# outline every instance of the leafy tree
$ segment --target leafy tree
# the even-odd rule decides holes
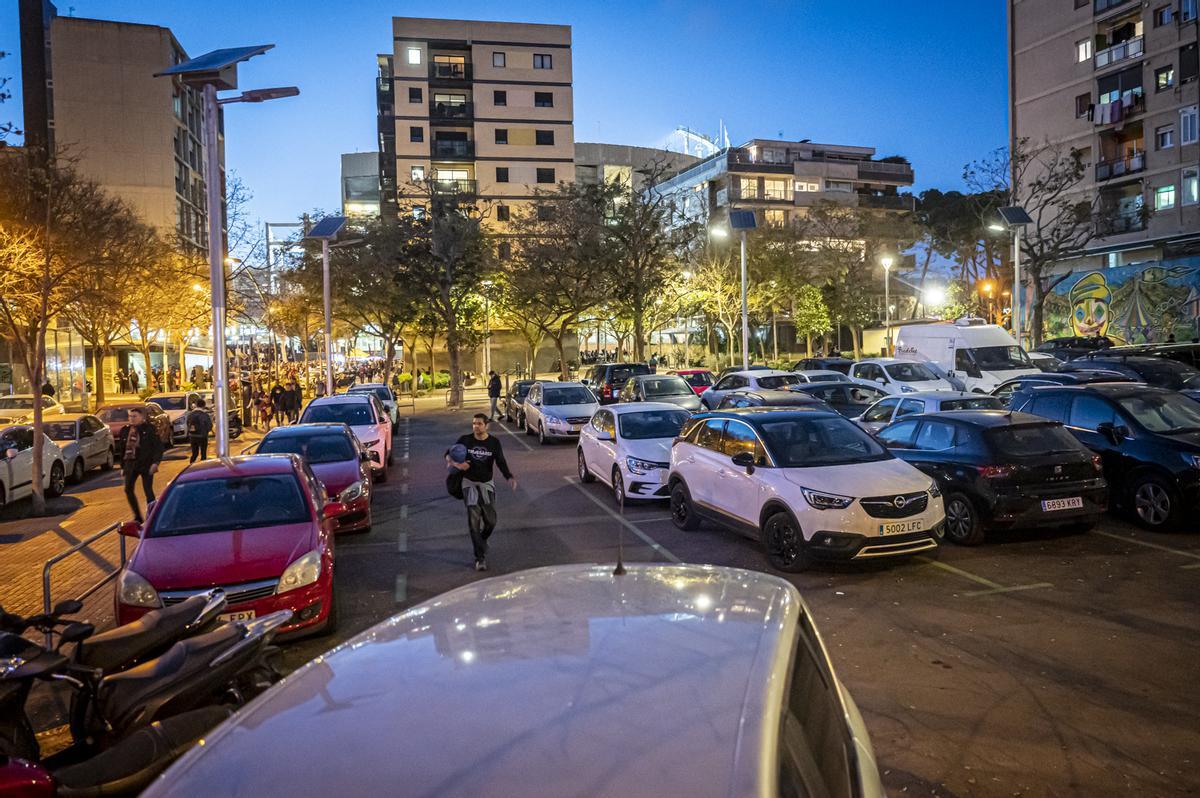
[[[9,135],[18,135],[22,132],[15,127],[14,123],[7,121],[0,123],[0,143],[4,142]],[[0,105],[11,99],[11,92],[6,88],[10,78],[6,76],[0,76]],[[0,50],[0,62],[10,54]]]
[[[829,311],[820,289],[813,285],[809,284],[798,287],[793,304],[792,318],[797,334],[805,336],[806,342],[806,351],[811,358],[813,354],[813,337],[824,335],[832,330]]]

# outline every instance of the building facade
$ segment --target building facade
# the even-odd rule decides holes
[[[1013,143],[1021,139],[1067,146],[1079,151],[1089,170],[1082,191],[1096,204],[1095,237],[1077,256],[1061,263],[1055,271],[1081,275],[1140,264],[1141,269],[1193,269],[1200,265],[1200,130],[1198,123],[1197,0],[1078,0],[1049,3],[1036,0],[1009,0],[1010,132]],[[1112,328],[1113,336],[1132,341],[1163,339],[1174,324],[1148,323],[1134,311],[1127,329]],[[1049,307],[1048,330],[1073,329],[1067,317],[1073,304],[1065,297]],[[1142,282],[1121,271],[1118,285],[1135,285]],[[1069,277],[1062,285],[1065,291],[1078,281]],[[1182,305],[1165,314],[1169,318],[1182,311]],[[1086,283],[1096,289],[1095,276]]]
[[[627,145],[577,142],[575,146],[575,179],[577,183],[595,185],[602,181],[607,182],[621,181],[629,186],[632,191],[641,191],[646,185],[647,176],[655,171],[667,175],[675,173],[699,160],[696,156],[654,148]]]
[[[341,178],[340,182],[342,214],[346,216],[378,217],[380,212],[380,193],[379,152],[360,152],[341,155]]]
[[[393,18],[394,53],[379,56],[377,87],[380,151],[381,212],[385,218],[421,212],[439,194],[476,197],[488,206],[487,224],[493,233],[504,234],[505,224],[521,205],[534,201],[537,190],[552,190],[557,183],[575,180],[574,155],[571,35],[570,26],[408,18]]]

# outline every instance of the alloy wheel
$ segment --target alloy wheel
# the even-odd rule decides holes
[[[953,540],[960,541],[969,538],[974,527],[973,509],[968,505],[966,500],[960,497],[955,497],[948,502],[945,508],[947,533]]]
[[[1140,519],[1145,523],[1152,526],[1159,526],[1166,522],[1171,513],[1171,497],[1162,486],[1155,482],[1146,482],[1138,487],[1135,494],[1135,509]]]
[[[619,508],[625,504],[625,492],[623,478],[619,470],[614,469],[612,483],[612,487],[615,501]]]
[[[61,496],[65,490],[65,469],[61,463],[55,463],[52,468],[50,478],[49,492],[51,496]]]
[[[82,458],[77,458],[74,462],[72,470],[72,481],[76,483],[82,482],[85,472],[84,463]]]
[[[799,532],[786,513],[777,513],[768,520],[767,527],[767,536],[768,553],[773,563],[781,568],[787,568],[795,565],[801,559],[801,545]]]

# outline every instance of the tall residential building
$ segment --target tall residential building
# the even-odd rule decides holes
[[[364,216],[379,217],[380,211],[379,151],[341,154],[341,204],[343,215],[350,216]]]
[[[499,233],[518,205],[533,200],[535,191],[575,179],[574,158],[571,35],[570,26],[410,18],[393,18],[394,53],[379,56],[377,88],[380,147],[381,208],[385,217],[422,212],[431,191],[473,195],[492,206],[488,224]]]
[[[1198,128],[1197,0],[1060,0],[1009,0],[1010,122],[1012,138],[1066,145],[1081,151],[1088,166],[1086,192],[1099,200],[1095,239],[1062,269],[1104,268],[1200,254],[1200,132]]]
[[[154,74],[189,57],[170,30],[159,26],[60,16],[48,0],[20,0],[25,140],[32,145],[48,144],[66,150],[82,173],[131,206],[142,218],[168,236],[176,235],[183,246],[203,252],[207,247],[207,220],[201,95],[175,78],[155,78]]]

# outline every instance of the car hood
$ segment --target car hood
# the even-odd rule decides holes
[[[358,460],[346,460],[326,463],[310,464],[311,469],[325,487],[328,494],[333,498],[351,484],[360,478],[360,472]]]
[[[594,403],[583,403],[581,404],[559,405],[543,405],[540,409],[543,415],[563,418],[590,417],[595,413],[598,408],[598,404]]]
[[[796,485],[824,492],[854,497],[909,493],[927,489],[931,481],[929,477],[902,460],[894,458],[880,461],[832,466],[820,466],[808,468],[784,468],[784,478]]]
[[[907,382],[895,381],[891,383],[897,391],[904,392],[901,386],[905,386],[913,390],[909,392],[940,391],[954,391],[956,390],[949,381],[941,379],[936,380]]]
[[[20,423],[32,419],[32,410],[18,409],[8,409],[0,410],[0,422],[9,423]]]
[[[378,425],[371,424],[351,427],[351,431],[358,439],[362,444],[371,441],[381,441],[384,436],[383,425]]]
[[[646,401],[661,402],[672,404],[693,412],[698,411],[702,406],[698,395],[675,395],[650,398]]]
[[[220,531],[141,540],[129,564],[130,568],[147,579],[158,590],[182,589],[234,584],[277,578],[289,564],[315,546],[312,523],[297,524],[229,531]]]
[[[674,438],[656,438],[636,440],[622,439],[621,444],[621,452],[625,455],[648,461],[665,463],[670,461],[670,452]]]
[[[184,418],[188,411],[184,409],[167,409],[162,412],[164,412],[169,422],[173,423]]]

